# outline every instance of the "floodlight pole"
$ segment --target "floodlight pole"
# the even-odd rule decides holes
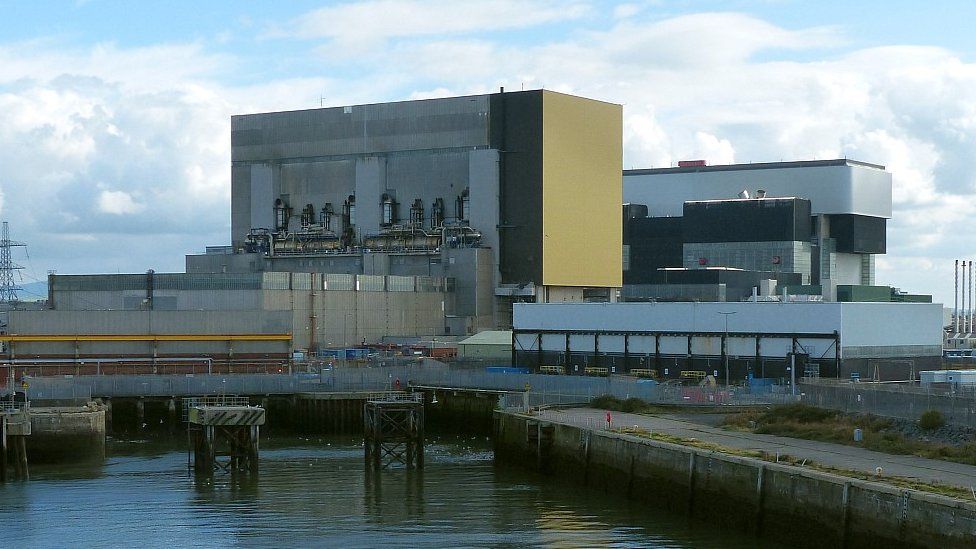
[[[728,317],[737,313],[733,311],[731,312],[719,312],[717,313],[723,315],[725,325],[722,346],[724,358],[726,378],[725,377],[727,392],[730,387],[729,353],[728,344]]]

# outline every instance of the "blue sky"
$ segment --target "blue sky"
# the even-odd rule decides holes
[[[968,24],[976,15],[976,2],[858,2],[773,0],[606,2],[571,0],[429,2],[414,0],[372,0],[364,2],[123,2],[119,1],[31,2],[0,0],[0,214],[11,222],[14,237],[30,243],[29,277],[41,278],[48,269],[64,273],[181,271],[184,254],[229,241],[229,116],[236,113],[305,108],[511,89],[544,87],[624,104],[624,167],[664,166],[685,158],[706,158],[712,163],[796,160],[845,156],[887,165],[894,178],[894,217],[889,226],[889,253],[878,261],[879,281],[951,301],[951,259],[974,256],[968,212],[976,198],[976,179],[970,165],[976,154],[976,42]]]

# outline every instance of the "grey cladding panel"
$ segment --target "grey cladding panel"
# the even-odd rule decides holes
[[[358,106],[236,116],[232,118],[232,157],[234,162],[303,157],[347,155],[426,149],[487,146],[488,96],[464,97]]]
[[[271,166],[264,164],[256,164],[251,166],[250,181],[250,228],[264,228],[274,230],[273,206],[274,200],[272,189],[272,171]]]

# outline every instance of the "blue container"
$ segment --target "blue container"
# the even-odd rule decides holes
[[[522,367],[500,366],[486,366],[486,372],[491,373],[518,374],[527,374],[531,373],[529,369]]]

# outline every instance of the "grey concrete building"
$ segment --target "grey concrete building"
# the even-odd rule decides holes
[[[778,277],[780,273],[796,273],[800,278],[789,285],[813,288],[826,300],[838,300],[838,288],[875,286],[875,255],[886,252],[886,222],[891,216],[892,175],[882,166],[845,159],[706,166],[701,160],[673,168],[624,170],[625,228],[625,284],[659,284],[664,275],[656,270],[671,268],[695,269],[728,268],[765,274],[764,279]]]
[[[234,116],[232,120],[232,210],[230,247],[210,247],[207,254],[187,256],[187,273],[302,272],[388,276],[434,276],[454,279],[455,300],[440,331],[463,334],[510,324],[513,301],[611,300],[620,284],[621,106],[545,91],[532,91]]]

